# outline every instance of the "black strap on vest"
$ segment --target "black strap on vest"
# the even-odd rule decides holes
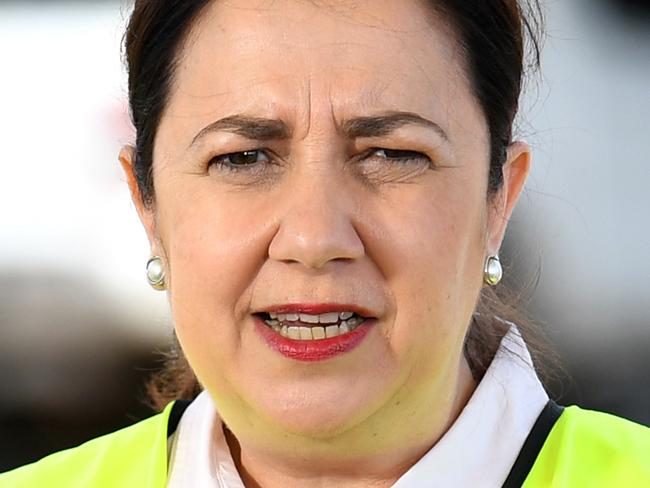
[[[190,405],[191,401],[185,400],[176,400],[172,406],[169,417],[168,422],[167,433],[167,437],[171,436],[175,431],[185,410]]]
[[[563,412],[564,408],[549,400],[537,419],[534,425],[525,441],[521,450],[502,488],[520,488],[524,482],[531,470],[552,428]]]

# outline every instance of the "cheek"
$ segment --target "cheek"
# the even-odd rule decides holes
[[[421,348],[424,353],[430,353],[431,347],[444,348],[454,344],[460,346],[480,291],[486,219],[485,214],[485,202],[477,188],[466,188],[462,191],[451,191],[454,186],[440,185],[436,189],[420,192],[412,192],[408,198],[401,198],[399,206],[392,206],[391,214],[385,216],[387,232],[394,237],[384,262],[389,265],[385,272],[395,297],[396,313],[392,335],[392,346],[400,352]]]
[[[265,256],[264,246],[260,244],[268,224],[263,212],[254,205],[238,204],[239,199],[224,198],[210,188],[202,189],[195,186],[191,192],[176,191],[177,195],[193,195],[191,201],[180,202],[172,195],[160,195],[159,201],[168,203],[159,207],[159,226],[161,238],[164,243],[169,267],[169,286],[172,311],[179,340],[190,356],[200,358],[207,353],[216,355],[210,361],[230,358],[235,354],[241,339],[241,330],[236,326],[241,320],[248,306],[249,288]]]

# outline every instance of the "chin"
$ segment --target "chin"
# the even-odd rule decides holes
[[[336,437],[349,430],[359,423],[361,419],[356,415],[329,410],[315,413],[311,410],[307,411],[295,408],[289,417],[283,416],[274,418],[274,420],[281,429],[289,433],[300,436],[323,440]]]
[[[299,389],[281,395],[282,389],[277,387],[273,392],[281,394],[263,398],[259,401],[260,414],[281,430],[293,434],[318,439],[326,439],[335,437],[353,428],[373,413],[377,408],[377,401],[371,401],[373,396],[371,391],[357,387],[353,390],[340,390],[340,385],[337,391],[329,391],[325,388]]]

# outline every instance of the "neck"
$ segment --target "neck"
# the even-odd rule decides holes
[[[437,422],[432,420],[427,426],[426,417],[418,422],[388,422],[379,425],[394,426],[401,429],[409,425],[413,427],[410,431],[405,431],[398,441],[389,442],[390,449],[372,452],[365,456],[359,453],[350,457],[350,438],[331,439],[326,449],[309,450],[295,450],[299,455],[264,451],[242,445],[228,429],[224,431],[233,459],[246,488],[273,488],[303,486],[350,488],[363,487],[382,488],[391,486],[434,446],[455,421],[477,387],[466,362],[462,361],[455,394],[445,410],[447,414]],[[389,437],[395,432],[387,427],[380,432],[372,428],[366,432],[377,440],[377,444],[385,444],[378,438],[387,432]],[[431,412],[444,410],[438,405],[423,408],[433,420]],[[345,453],[343,457],[335,455],[328,456],[328,452]],[[414,415],[414,419],[420,419],[420,415]]]

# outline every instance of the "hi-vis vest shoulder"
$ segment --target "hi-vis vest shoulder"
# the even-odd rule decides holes
[[[504,486],[529,488],[554,487],[580,488],[614,487],[619,488],[650,487],[650,429],[607,414],[583,410],[577,407],[562,409],[549,402],[537,421],[523,447]],[[92,440],[76,448],[51,455],[36,463],[0,475],[0,488],[78,488],[85,487],[160,488],[166,487],[168,466],[167,451],[167,438],[174,431],[187,402],[174,402],[158,415],[115,433]]]

